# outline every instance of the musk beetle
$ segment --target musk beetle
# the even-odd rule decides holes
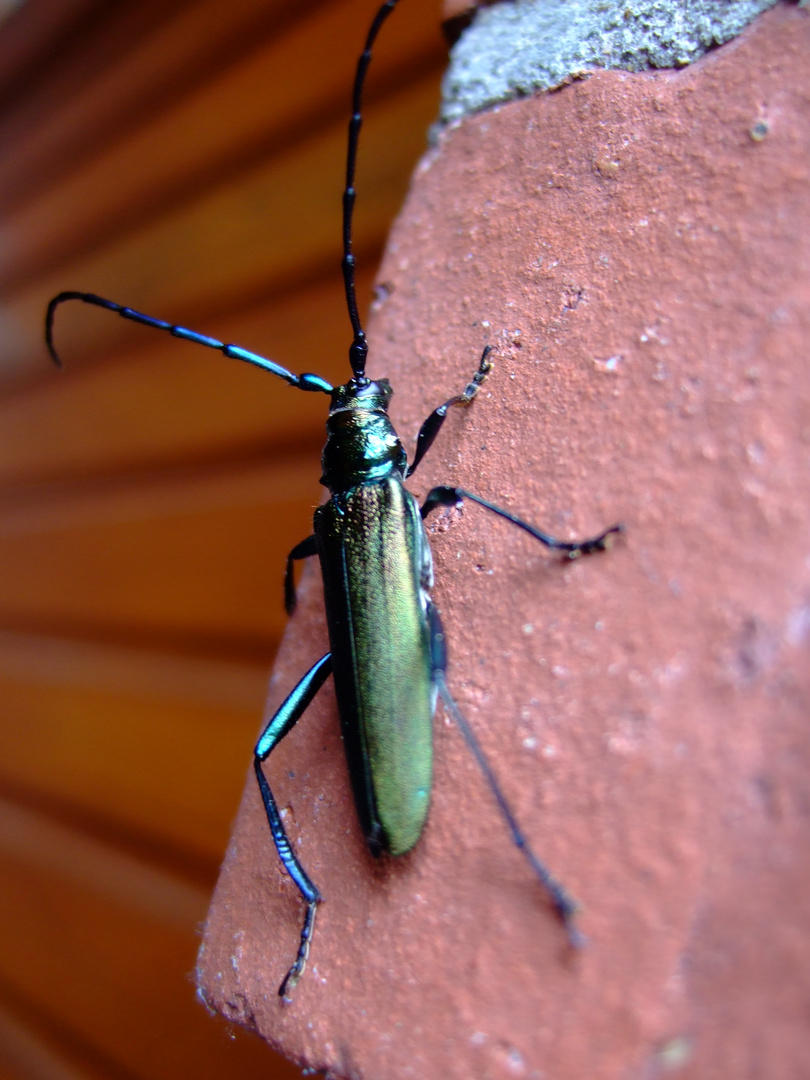
[[[572,558],[605,549],[620,524],[579,543],[560,541],[464,488],[440,485],[429,492],[421,508],[403,483],[415,471],[441,429],[450,408],[469,406],[492,367],[488,345],[467,388],[432,411],[418,433],[414,458],[410,464],[387,414],[392,390],[386,379],[371,381],[365,374],[367,344],[356,304],[352,225],[355,198],[354,179],[364,81],[377,33],[398,0],[387,0],[375,15],[357,66],[353,90],[343,208],[343,277],[353,338],[349,351],[352,378],[337,388],[312,373],[295,374],[270,360],[242,348],[138,312],[91,293],[66,291],[53,298],[47,308],[45,338],[52,359],[61,365],[52,340],[55,308],[68,300],[78,300],[263,368],[299,389],[331,396],[321,480],[330,496],[315,512],[313,534],[295,547],[288,557],[285,579],[285,606],[291,614],[295,605],[293,562],[318,555],[323,577],[330,649],[303,677],[271,719],[255,747],[255,770],[270,830],[280,859],[307,904],[297,955],[278,992],[285,1001],[305,969],[320,892],[302,866],[288,838],[262,766],[274,748],[297,722],[329,675],[333,675],[348,766],[361,825],[372,853],[404,854],[417,843],[426,822],[432,778],[432,719],[439,696],[471,748],[513,839],[551,899],[573,945],[582,940],[574,923],[575,903],[531,850],[477,741],[450,694],[446,682],[447,653],[440,618],[429,596],[434,576],[424,520],[435,508],[459,505],[465,498],[520,527],[541,543]]]

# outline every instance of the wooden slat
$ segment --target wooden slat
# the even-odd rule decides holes
[[[111,474],[173,462],[251,452],[260,455],[323,440],[328,399],[320,395],[299,393],[262,371],[143,328],[140,345],[100,365],[68,365],[59,373],[43,358],[43,377],[0,402],[0,484],[9,486],[89,475]],[[334,382],[345,381],[350,330],[342,282],[336,268],[326,282],[212,323],[207,329],[222,340],[234,340],[297,371],[313,371]],[[358,295],[364,309],[370,296],[373,266],[370,259],[358,280]],[[107,313],[82,307],[80,322],[111,318]],[[315,460],[312,481],[318,480]]]
[[[238,804],[263,708],[268,666],[235,661],[196,659],[94,643],[2,633],[0,637],[0,699],[3,703],[3,720],[0,724],[0,788],[24,792],[33,805],[53,803],[71,808],[79,819],[96,822],[95,832],[113,836],[118,829],[130,837],[140,837],[143,851],[155,845],[188,852],[192,860],[204,860],[213,875],[227,843],[230,824]]]
[[[143,641],[148,633],[164,643],[171,638],[178,647],[232,650],[239,646],[247,655],[269,656],[286,623],[280,592],[286,554],[311,531],[311,513],[319,498],[316,480],[317,446],[307,461],[262,465],[154,479],[82,493],[64,492],[5,506],[0,523],[0,617],[10,626],[53,628],[99,636],[105,632],[123,640]]]
[[[331,127],[325,135],[213,194],[201,198],[165,223],[156,224],[102,252],[44,279],[8,299],[0,310],[6,341],[2,359],[5,375],[39,370],[42,362],[41,319],[47,299],[66,286],[96,291],[154,315],[186,320],[205,309],[221,310],[223,305],[304,275],[309,268],[337,260],[340,241],[335,229],[335,193],[340,191],[345,134],[342,124]],[[378,243],[402,198],[409,167],[424,146],[424,132],[435,111],[438,79],[431,75],[386,103],[383,111],[370,109],[359,188],[363,193],[362,213],[358,211],[355,236],[358,249]],[[108,350],[125,337],[123,319],[95,320],[77,336],[73,320],[61,320],[60,341],[65,356],[74,360],[77,352]],[[311,208],[309,217],[301,221],[301,203]]]
[[[15,11],[8,13],[3,22],[0,37],[0,105],[6,112],[10,104],[9,99],[20,93],[20,83],[53,52],[56,43],[66,41],[104,6],[110,7],[108,0],[37,0],[18,5]]]
[[[248,1075],[289,1078],[300,1074],[256,1041],[242,1041],[236,1053],[225,1033],[195,1000],[189,980],[197,945],[196,921],[204,916],[207,897],[188,885],[46,819],[0,803],[0,980],[18,985],[21,995],[47,1016],[54,1016],[128,1075],[170,1079],[191,1074],[198,1080],[217,1080]]]
[[[81,88],[99,77],[105,70],[115,67],[121,57],[189,0],[116,0],[116,3],[96,3],[74,8],[74,17],[65,20],[61,29],[55,32],[52,21],[50,31],[27,70],[22,70],[7,91],[0,116],[0,137],[6,154],[10,153],[17,138],[39,122],[43,115],[58,113],[64,102]],[[40,8],[39,0],[28,0],[19,14],[24,19],[36,24]]]
[[[178,94],[189,94],[197,83],[209,80],[211,68],[237,57],[275,28],[280,19],[296,14],[289,0],[234,0],[225,6],[218,0],[198,0],[173,11],[170,4],[166,20],[140,41],[133,42],[128,52],[114,66],[96,72],[96,77],[73,93],[56,108],[39,106],[38,115],[27,114],[28,123],[17,132],[13,154],[0,161],[0,207],[5,211],[16,203],[30,201],[36,191],[61,184],[65,168],[75,168],[78,162],[108,142],[120,139],[132,126],[143,124],[154,109],[167,107]],[[13,106],[0,120],[0,126],[9,125],[14,114]],[[35,11],[43,6],[41,2],[24,6]]]
[[[153,121],[116,140],[80,170],[6,218],[0,264],[0,290],[4,291],[92,247],[99,239],[139,219],[148,220],[170,201],[176,204],[181,193],[231,176],[248,163],[274,156],[289,142],[297,143],[319,118],[336,118],[344,128],[354,58],[369,0],[353,0],[318,10],[214,78],[194,94],[182,97],[172,108],[164,108]],[[373,68],[375,82],[389,89],[393,72],[405,65],[412,65],[425,53],[424,8],[434,0],[419,0],[399,23]],[[24,154],[5,168],[14,176],[27,168]],[[81,118],[87,115],[82,98],[73,105]],[[92,91],[104,95],[103,81]],[[312,78],[313,70],[324,71],[318,80]]]
[[[22,1020],[13,1012],[6,1008],[0,996],[0,1080],[112,1080],[110,1072],[86,1061],[70,1060],[63,1047],[54,1048],[43,1033],[42,1029]]]
[[[25,1067],[115,1080],[298,1075],[255,1044],[233,1044],[194,1001],[190,977],[207,890],[222,852],[260,722],[271,655],[286,624],[280,591],[286,553],[311,530],[311,511],[323,493],[318,481],[326,397],[298,393],[264,373],[76,303],[59,310],[57,333],[67,370],[57,374],[41,346],[41,323],[46,299],[65,288],[87,288],[339,382],[345,378],[349,331],[340,282],[340,203],[351,70],[377,0],[232,0],[119,0],[100,6],[65,0],[71,37],[46,36],[20,49],[14,99],[0,95],[0,204],[5,210],[0,270],[6,289],[0,312],[0,783],[0,1015],[32,1024]],[[364,305],[371,295],[373,264],[437,109],[440,54],[435,0],[407,0],[375,49],[359,164],[356,238]],[[259,887],[284,885],[268,839],[268,863],[257,868]],[[52,0],[26,0],[31,16],[53,18]],[[99,16],[86,34],[79,30],[91,7]]]
[[[0,799],[0,851],[6,861],[74,884],[120,907],[135,911],[168,927],[187,929],[204,917],[207,905],[207,894],[189,882],[159,870],[37,814]]]

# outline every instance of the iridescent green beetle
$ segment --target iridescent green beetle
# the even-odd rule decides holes
[[[467,498],[518,526],[548,547],[565,552],[571,558],[605,549],[620,524],[578,544],[560,541],[463,488],[442,486],[430,490],[421,509],[404,484],[432,445],[451,406],[469,406],[491,368],[490,347],[485,348],[476,372],[464,391],[436,408],[420,428],[414,462],[408,466],[406,453],[387,415],[392,391],[386,379],[372,383],[365,374],[367,345],[357,309],[352,234],[355,164],[360,126],[362,90],[376,35],[398,0],[387,0],[375,16],[357,65],[348,142],[347,179],[343,199],[343,273],[353,338],[349,351],[352,378],[337,388],[312,373],[298,375],[259,355],[84,292],[61,292],[47,306],[45,338],[53,360],[61,364],[52,340],[55,308],[69,300],[79,300],[266,369],[299,389],[331,395],[321,482],[329,489],[330,499],[315,511],[314,533],[291,551],[284,580],[287,612],[294,610],[293,562],[317,554],[323,576],[330,649],[302,678],[267,725],[253,752],[255,769],[270,829],[281,861],[307,903],[297,955],[278,992],[285,1001],[305,968],[320,894],[294,853],[261,765],[299,719],[329,675],[333,674],[348,765],[360,822],[372,853],[404,854],[417,843],[427,818],[432,780],[432,720],[439,695],[470,746],[517,845],[548,892],[573,945],[582,940],[573,922],[576,904],[530,849],[479,745],[448,691],[445,678],[447,654],[440,618],[429,596],[433,582],[432,559],[423,520],[437,507],[457,505]]]

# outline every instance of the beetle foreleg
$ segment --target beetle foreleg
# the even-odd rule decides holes
[[[510,512],[491,503],[465,489],[446,486],[441,486],[432,489],[428,494],[421,508],[421,515],[424,520],[432,511],[441,506],[454,506],[459,504],[466,498],[471,500],[523,529],[550,549],[564,551],[571,560],[593,552],[607,550],[610,545],[612,536],[624,532],[623,524],[615,524],[594,537],[574,542],[562,541],[536,528]]]
[[[255,748],[254,755],[254,766],[269,826],[280,860],[308,904],[296,959],[279,987],[279,996],[289,1002],[288,993],[293,989],[305,968],[312,935],[316,908],[322,897],[314,883],[309,878],[293,850],[285,831],[278,808],[261,765],[305,711],[332,670],[331,653],[327,653],[312,667],[291,692],[268,723]]]
[[[533,851],[527,841],[480,745],[469,724],[460,711],[447,686],[443,670],[438,670],[434,675],[436,684],[445,706],[462,734],[478,765],[506,823],[515,845],[527,861],[535,875],[552,900],[554,907],[563,923],[570,943],[574,947],[579,947],[586,941],[573,921],[579,906]]]
[[[284,582],[285,609],[288,615],[292,615],[296,606],[296,594],[293,570],[293,562],[317,555],[316,536],[311,535],[292,549],[287,558]]]
[[[444,422],[449,407],[466,407],[470,405],[492,368],[492,363],[488,358],[493,346],[487,345],[483,351],[478,369],[462,393],[453,397],[433,411],[422,425],[418,433],[414,460],[407,470],[406,478],[412,475],[436,438]]]

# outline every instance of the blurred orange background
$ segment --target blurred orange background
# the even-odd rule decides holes
[[[311,531],[326,403],[254,369],[76,302],[59,309],[55,331],[65,370],[55,371],[41,341],[46,301],[64,288],[90,291],[270,356],[288,367],[343,381],[350,336],[340,277],[340,205],[351,79],[376,0],[298,3],[288,0],[27,0],[0,23],[0,304],[0,966],[0,1077],[215,1078],[300,1075],[256,1039],[226,1029],[195,1002],[192,980],[198,935],[251,757],[272,659],[284,627],[281,587],[286,552]],[[370,72],[358,174],[356,240],[363,307],[370,301],[374,268],[437,109],[439,80],[445,59],[437,0],[407,0],[382,34]]]

